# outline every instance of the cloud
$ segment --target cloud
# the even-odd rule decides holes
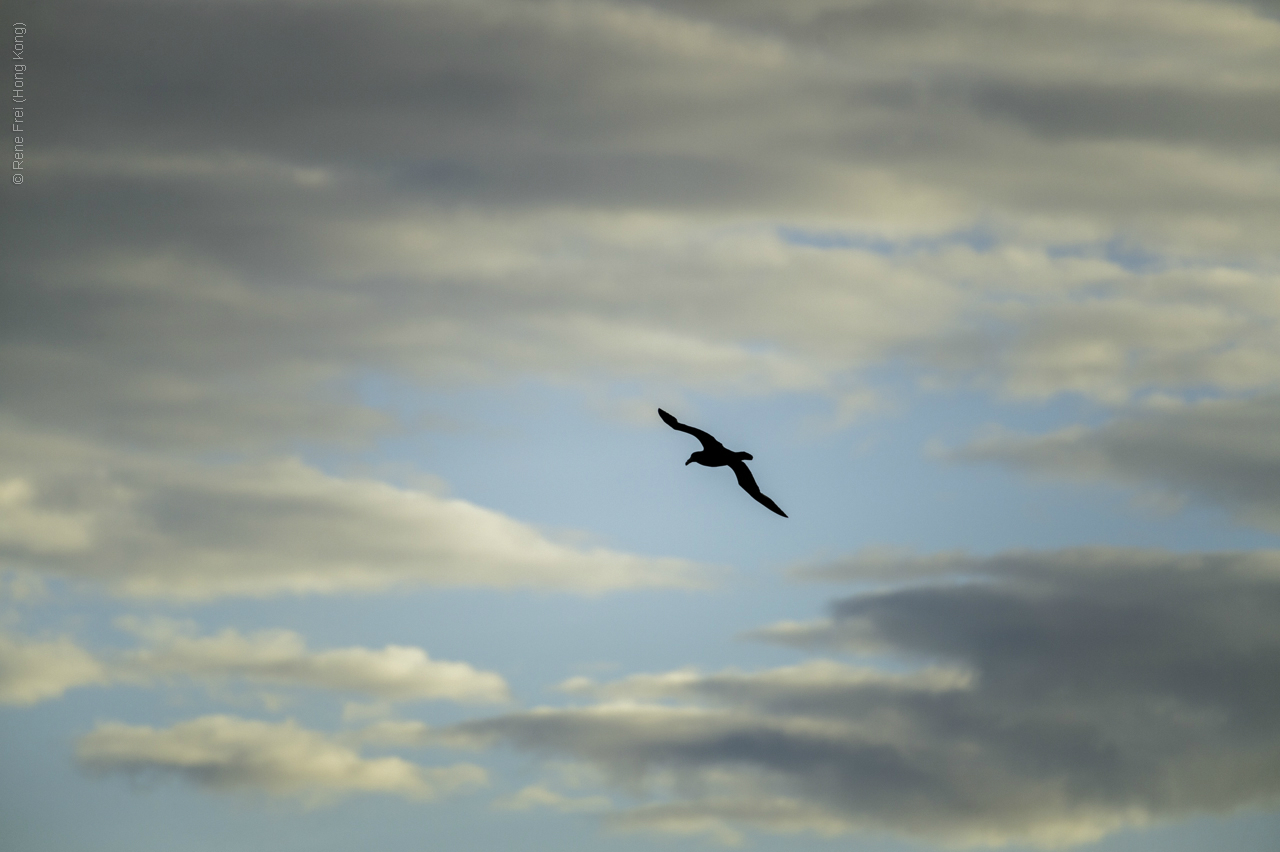
[[[1186,554],[1134,549],[1084,548],[980,557],[875,553],[814,567],[825,578],[889,583],[834,602],[829,618],[761,634],[794,647],[872,655],[891,670],[871,670],[823,659],[767,671],[703,673],[691,670],[632,676],[605,685],[577,678],[563,687],[595,702],[583,707],[543,708],[465,723],[452,729],[457,736],[590,764],[614,784],[652,801],[609,816],[620,825],[711,835],[732,843],[743,828],[828,833],[883,831],[947,845],[1022,843],[1058,847],[1092,840],[1124,826],[1273,805],[1280,800],[1280,730],[1274,711],[1280,674],[1280,555],[1271,552]]]
[[[1071,391],[1116,406],[1149,392],[1271,393],[1280,374],[1274,246],[1280,215],[1275,139],[1280,33],[1272,5],[1184,0],[828,0],[630,3],[473,0],[191,3],[74,1],[35,9],[44,59],[41,144],[20,204],[0,213],[7,272],[0,298],[0,561],[133,597],[179,600],[391,589],[416,584],[599,591],[696,583],[697,565],[559,543],[519,520],[427,490],[332,474],[284,456],[300,446],[359,447],[397,425],[353,390],[370,375],[438,389],[524,378],[744,394],[824,394],[838,405],[873,398],[860,373],[899,360],[929,379],[1034,399]],[[821,660],[763,672],[685,670],[564,686],[592,707],[515,713],[447,732],[458,742],[496,739],[592,762],[623,785],[661,777],[658,801],[611,816],[612,824],[736,840],[741,826],[826,833],[868,828],[963,841],[1071,842],[1138,821],[1237,808],[1274,797],[1275,736],[1252,690],[1273,682],[1272,554],[1194,556],[1084,549],[1046,554],[857,561],[884,582],[909,573],[918,586],[847,599],[824,620],[776,625],[761,634],[798,646],[905,656],[927,668],[887,674]],[[1271,525],[1269,397],[1124,417],[1100,429],[976,443],[954,456],[1159,486],[1224,501]],[[411,648],[308,650],[295,635],[226,633],[158,641],[138,657],[156,670],[362,691],[387,700],[441,689],[442,664]],[[283,785],[292,776],[224,745],[257,724],[217,717],[164,730],[105,726],[84,742],[130,746],[86,765],[174,770],[201,783]],[[70,640],[11,640],[3,649],[5,694],[30,702],[106,675]],[[315,752],[337,747],[335,766],[375,764],[315,733],[267,725]],[[418,743],[427,730],[388,721],[367,736]],[[388,763],[388,789],[412,793],[416,769]]]
[[[605,796],[572,797],[559,793],[543,785],[536,784],[526,786],[513,795],[496,801],[494,807],[500,810],[526,811],[535,808],[549,808],[562,813],[595,812],[611,809],[613,803]]]
[[[1210,400],[1188,405],[1172,404],[1136,411],[1095,428],[1074,427],[1038,437],[997,432],[946,454],[949,459],[970,462],[993,462],[1041,476],[1088,481],[1109,481],[1220,503],[1238,512],[1244,520],[1271,529],[1280,529],[1280,456],[1273,438],[1280,421],[1280,399],[1270,394],[1246,399]]]
[[[1114,401],[1151,382],[1178,389],[1207,379],[1235,390],[1274,382],[1276,304],[1248,316],[1215,282],[1239,271],[1254,303],[1276,289],[1269,253],[1280,218],[1267,106],[1279,90],[1280,24],[1241,5],[1215,2],[1067,3],[908,2],[716,3],[324,2],[307,13],[278,2],[199,4],[128,1],[85,5],[45,26],[47,145],[23,203],[0,227],[13,273],[0,322],[5,410],[28,425],[136,447],[263,451],[307,441],[356,444],[392,424],[349,390],[370,371],[426,384],[487,382],[515,375],[584,382],[626,380],[735,393],[806,392],[853,400],[868,392],[852,373],[923,349],[1018,395],[1079,391]],[[1169,296],[1170,280],[1071,257],[1132,244],[1202,284],[1210,311]],[[1082,304],[1057,298],[1085,265],[1113,292]],[[825,246],[784,238],[786,234],[835,234]],[[148,19],[144,45],[124,22]]]
[[[197,636],[167,629],[148,630],[149,625],[139,625],[141,634],[152,641],[149,647],[126,653],[116,666],[127,676],[148,679],[177,675],[213,681],[235,678],[253,683],[359,693],[386,701],[447,700],[466,703],[500,703],[511,700],[506,681],[496,673],[477,670],[467,663],[434,660],[419,647],[390,645],[380,650],[352,647],[313,652],[308,650],[303,637],[294,632],[280,629],[244,634],[228,628],[213,636]]]
[[[61,696],[66,690],[80,686],[105,684],[110,677],[101,662],[78,646],[70,637],[63,636],[49,641],[40,641],[0,631],[0,704],[29,705]]]
[[[425,723],[414,720],[384,719],[342,736],[343,741],[358,745],[371,745],[385,747],[420,747],[429,745],[448,744],[447,739],[440,739],[436,731]],[[344,713],[344,721],[353,718],[348,714]]]
[[[1012,397],[1043,399],[1068,390],[1111,404],[1130,402],[1135,395],[1157,388],[1179,391],[1212,388],[1228,393],[1270,388],[1280,373],[1280,349],[1275,345],[1276,302],[1273,296],[1275,279],[1272,272],[1244,273],[1213,264],[1171,269],[1133,269],[1133,263],[1162,263],[1152,258],[1125,259],[1119,247],[1059,267],[1051,257],[1008,252],[1003,259],[1014,267],[999,274],[985,267],[976,274],[1023,275],[1029,293],[991,307],[985,332],[962,331],[936,340],[923,357],[940,374],[993,387]],[[1033,281],[1054,282],[1041,290]]]
[[[464,3],[329,3],[310,9],[304,21],[287,4],[235,3],[214,9],[149,2],[80,7],[74,24],[46,28],[51,76],[45,88],[59,120],[48,130],[56,148],[183,152],[199,150],[289,161],[323,174],[368,175],[404,194],[505,204],[871,211],[928,219],[926,198],[969,213],[984,199],[1030,212],[1053,213],[1065,208],[1103,220],[1158,200],[1180,200],[1174,219],[1198,205],[1172,189],[1200,184],[1207,204],[1239,196],[1208,173],[1164,174],[1122,168],[1178,144],[1199,146],[1221,161],[1250,129],[1266,144],[1266,123],[1246,106],[1275,92],[1280,25],[1238,4],[1206,2],[1079,3],[815,2],[777,11],[759,3]],[[152,27],[141,51],[120,49],[127,11],[145,15]],[[1151,101],[1151,90],[1163,92],[1168,111],[1106,109],[1115,100]],[[1084,134],[1107,143],[1144,141],[1103,150],[1069,142]],[[215,46],[237,37],[245,52],[229,58]],[[346,53],[350,43],[379,46],[356,61]],[[1053,122],[1026,105],[1054,104]],[[116,108],[100,108],[109,93]]]
[[[299,633],[278,629],[245,634],[228,628],[213,636],[196,636],[190,626],[161,619],[145,621],[123,616],[117,624],[139,636],[147,644],[132,651],[91,653],[66,635],[47,642],[0,631],[0,703],[31,704],[61,696],[68,689],[83,686],[116,684],[149,685],[176,677],[186,677],[212,685],[234,680],[266,685],[354,693],[377,699],[386,711],[392,702],[443,700],[465,703],[503,703],[511,700],[508,686],[501,676],[461,662],[434,660],[419,647],[389,645],[379,650],[359,646],[310,652]],[[399,723],[385,722],[393,732]]]
[[[500,212],[483,216],[414,209],[364,217],[335,211],[339,223],[309,222],[305,210],[288,219],[300,233],[278,234],[267,258],[241,258],[231,247],[213,246],[194,252],[117,243],[72,261],[32,259],[35,285],[6,297],[16,317],[4,343],[6,411],[26,424],[101,441],[165,449],[271,450],[299,439],[355,446],[394,426],[390,417],[363,404],[350,388],[371,373],[420,384],[486,383],[516,374],[576,382],[624,379],[655,387],[688,387],[744,393],[841,391],[841,373],[945,327],[961,301],[946,283],[866,251],[830,251],[788,243],[767,223],[698,222],[682,216]],[[304,280],[285,288],[276,281],[282,267]],[[63,293],[77,293],[69,309]]]
[[[317,804],[347,793],[386,793],[424,801],[488,783],[484,769],[467,763],[427,769],[396,757],[362,758],[357,752],[320,733],[302,728],[292,721],[276,724],[225,716],[205,716],[162,729],[111,722],[101,723],[77,742],[76,757],[82,767],[94,773],[156,774],[176,775],[197,786],[218,791],[261,791],[280,796],[298,796]]]
[[[109,12],[88,4],[75,25],[48,27],[51,54],[96,70],[86,78],[106,82],[128,122],[81,102],[84,80],[79,72],[49,85],[50,111],[60,116],[45,183],[32,181],[31,216],[13,219],[14,264],[29,281],[5,295],[6,410],[28,422],[129,444],[190,449],[275,447],[297,440],[360,441],[389,423],[343,391],[364,371],[393,373],[417,381],[482,381],[517,373],[581,379],[584,373],[752,392],[823,389],[831,380],[833,353],[863,356],[937,323],[950,304],[936,283],[897,273],[872,258],[786,246],[768,223],[735,215],[705,221],[659,201],[624,210],[617,203],[645,186],[696,197],[696,184],[670,168],[753,183],[762,169],[696,153],[616,150],[642,141],[635,125],[688,114],[689,80],[702,80],[703,99],[769,73],[776,63],[759,45],[694,22],[615,4],[434,3],[320,4],[303,23],[284,4],[256,3],[202,10],[182,4],[124,4]],[[117,14],[143,14],[160,37],[146,52],[119,52],[112,45]],[[361,42],[381,46],[337,75],[306,58]],[[595,154],[576,151],[564,129],[584,121],[614,125]],[[218,48],[190,64],[214,33],[262,42],[231,63]],[[481,175],[461,196],[481,203],[458,208],[455,190],[437,194],[452,173]],[[613,87],[631,85],[635,65],[653,94],[621,102]],[[815,279],[792,312],[780,282]],[[388,149],[352,158],[350,151],[377,140]],[[166,117],[140,140],[134,120],[150,125],[158,114]],[[323,100],[299,99],[298,87],[327,92]],[[296,131],[316,121],[331,125],[324,134]],[[230,81],[255,79],[252,98]],[[557,100],[574,115],[553,119]],[[251,69],[264,56],[291,57]]]
[[[829,812],[794,799],[764,796],[754,797],[735,797],[707,798],[694,802],[673,802],[641,806],[606,817],[606,824],[613,829],[624,832],[648,831],[681,836],[704,835],[726,847],[744,845],[746,835],[735,826],[751,827],[776,833],[794,833],[813,832],[829,837],[848,832],[852,826],[848,822]]]
[[[76,552],[85,550],[89,544],[88,518],[79,514],[44,511],[33,504],[33,490],[30,481],[16,477],[0,482],[0,508],[4,513],[0,518],[0,545],[17,546],[34,553]]]
[[[811,660],[798,665],[751,673],[731,669],[713,674],[704,674],[693,668],[658,674],[633,675],[611,683],[599,684],[585,677],[573,678],[559,685],[563,691],[611,701],[649,701],[673,698],[723,701],[732,704],[741,696],[750,695],[756,700],[770,691],[789,700],[809,690],[827,691],[835,687],[870,690],[903,688],[944,691],[967,687],[972,679],[968,672],[936,668],[905,674],[892,674],[869,668],[855,668],[828,660]]]
[[[18,522],[0,542],[0,556],[12,565],[100,585],[121,596],[203,601],[220,597],[378,590],[411,584],[556,589],[585,593],[644,587],[691,587],[703,581],[698,568],[685,560],[648,558],[604,549],[557,544],[532,527],[465,501],[370,479],[333,477],[292,458],[214,467],[151,456],[127,456],[67,441],[68,453],[21,457],[21,441],[11,447],[10,467],[33,472],[9,479],[4,495],[18,507]]]

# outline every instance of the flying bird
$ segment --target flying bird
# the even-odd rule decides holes
[[[788,517],[773,500],[761,492],[752,474],[745,464],[745,460],[752,460],[753,456],[749,453],[729,451],[717,440],[705,431],[680,423],[675,417],[660,408],[658,412],[662,420],[673,429],[691,434],[701,442],[703,450],[693,452],[684,465],[694,462],[710,467],[730,466],[733,470],[739,485],[754,499],[772,511],[783,517]]]

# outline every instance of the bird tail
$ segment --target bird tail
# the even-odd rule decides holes
[[[744,460],[753,460],[753,456],[751,454],[744,452],[738,452],[735,454],[737,459]]]

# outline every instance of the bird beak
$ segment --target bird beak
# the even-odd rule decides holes
[[[692,457],[685,462],[685,467],[693,461]]]

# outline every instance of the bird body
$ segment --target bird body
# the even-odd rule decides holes
[[[687,465],[694,462],[709,467],[717,467],[730,465],[739,460],[752,460],[753,456],[749,453],[729,451],[721,445],[714,450],[707,450],[695,451],[685,463]]]
[[[711,435],[702,430],[682,424],[674,417],[660,408],[658,412],[662,420],[673,429],[691,434],[699,440],[704,449],[693,452],[684,464],[697,463],[704,466],[715,467],[729,466],[733,469],[739,485],[752,497],[770,510],[783,517],[788,517],[773,500],[761,492],[752,474],[744,462],[754,458],[750,453],[730,451]]]

